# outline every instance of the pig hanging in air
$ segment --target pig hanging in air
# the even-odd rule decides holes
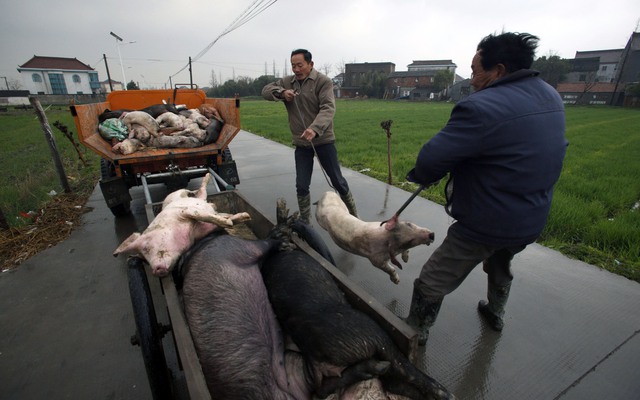
[[[142,234],[136,232],[123,241],[114,252],[114,256],[124,253],[142,256],[149,264],[155,276],[166,276],[173,267],[179,257],[193,245],[195,241],[202,238],[216,229],[232,227],[234,223],[250,220],[249,214],[245,212],[232,215],[217,212],[212,204],[206,201],[207,194],[206,187],[211,177],[208,173],[203,179],[200,188],[194,191],[182,189],[170,193],[163,202],[161,211],[153,220]]]
[[[378,222],[365,222],[351,215],[339,195],[333,192],[326,192],[317,204],[316,213],[316,219],[321,227],[327,231],[335,243],[345,251],[368,258],[373,265],[389,274],[391,280],[395,283],[399,283],[398,273],[389,261],[402,270],[402,266],[396,258],[397,254],[402,254],[403,261],[408,262],[408,250],[422,244],[430,245],[434,239],[434,233],[428,229],[420,227],[408,221],[400,221],[395,217],[382,224]]]

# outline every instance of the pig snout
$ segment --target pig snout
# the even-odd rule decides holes
[[[429,245],[435,240],[435,233],[429,229],[421,227],[411,222],[405,221],[399,221],[392,231],[395,241],[401,249],[406,249],[423,244]]]

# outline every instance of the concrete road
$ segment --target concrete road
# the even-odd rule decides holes
[[[640,399],[640,284],[566,257],[553,250],[533,244],[514,259],[514,282],[507,310],[505,330],[499,334],[487,328],[476,313],[476,303],[485,296],[486,280],[481,268],[476,268],[458,290],[446,297],[419,366],[450,389],[459,399]],[[141,187],[132,189],[132,217],[113,218],[97,187],[87,205],[93,209],[84,216],[83,223],[68,240],[33,257],[16,270],[0,274],[0,399],[148,399],[150,393],[139,348],[128,343],[135,330],[128,290],[125,257],[113,258],[110,253],[132,232],[144,230],[147,224]],[[401,282],[397,285],[363,258],[346,253],[333,244],[327,234],[316,225],[330,247],[341,270],[399,317],[408,314],[413,280],[428,257],[441,242],[451,221],[441,206],[417,197],[401,216],[436,232],[436,243],[411,250],[409,261],[400,273]],[[292,149],[242,131],[229,146],[237,164],[241,181],[238,190],[257,208],[275,220],[276,199],[284,196],[292,211],[296,209]],[[343,170],[355,196],[361,220],[381,221],[390,217],[407,200],[411,193],[383,184],[355,171]],[[323,192],[331,190],[317,166],[312,183],[312,201],[317,201]],[[166,192],[162,185],[152,186],[153,201],[161,201]],[[161,296],[157,282],[151,281],[154,296]],[[197,187],[200,180],[193,180],[189,187]],[[160,306],[159,319],[165,318]]]

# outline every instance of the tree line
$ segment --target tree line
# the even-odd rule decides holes
[[[207,96],[212,97],[233,97],[237,95],[241,97],[252,96],[260,96],[263,87],[269,83],[276,81],[278,78],[272,75],[263,75],[255,79],[244,76],[229,80],[218,86],[215,81],[210,82],[212,87],[207,92]],[[366,73],[360,81],[360,93],[370,98],[382,98],[386,89],[387,75],[378,71],[371,71]],[[453,80],[453,72],[443,70],[437,72],[434,78],[434,83],[430,86],[435,93],[443,90],[450,85]]]

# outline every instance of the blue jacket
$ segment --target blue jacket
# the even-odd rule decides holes
[[[447,210],[457,222],[450,228],[470,240],[493,246],[514,246],[528,244],[536,240],[545,226],[550,209],[554,185],[558,180],[566,150],[564,106],[560,96],[555,89],[537,77],[538,73],[532,70],[520,70],[498,80],[461,101],[454,107],[447,125],[422,147],[417,158],[415,168],[410,172],[408,179],[425,184],[436,182],[450,172],[450,179],[445,190],[447,195]]]

